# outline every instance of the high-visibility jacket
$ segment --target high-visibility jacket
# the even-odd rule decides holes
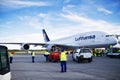
[[[49,55],[50,53],[47,51],[45,51],[45,55]]]
[[[32,56],[34,57],[35,56],[35,52],[32,52]]]
[[[60,61],[67,61],[67,55],[65,51],[63,52],[61,52],[60,57]]]
[[[120,49],[118,51],[120,54]]]
[[[114,46],[110,45],[110,49],[111,48]]]
[[[99,55],[102,51],[103,50],[98,50]]]
[[[9,57],[13,57],[13,52],[10,52],[9,55]]]

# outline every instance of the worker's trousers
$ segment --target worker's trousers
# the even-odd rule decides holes
[[[12,63],[13,57],[10,57],[10,63]]]
[[[36,57],[32,56],[32,61],[34,64],[34,58]]]
[[[61,72],[66,72],[67,70],[67,63],[68,62],[64,61],[59,62],[61,63]]]
[[[44,55],[46,59],[46,62],[50,61],[49,60],[49,55]]]

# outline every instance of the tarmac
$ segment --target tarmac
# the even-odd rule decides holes
[[[72,56],[70,55],[68,55],[67,70],[67,72],[61,73],[60,70],[60,63],[58,62],[46,62],[44,56],[42,55],[36,55],[35,59],[35,63],[32,63],[31,59],[31,55],[14,55],[13,63],[11,64],[10,64],[12,76],[12,80],[120,80],[120,59],[104,57],[95,57],[93,58],[93,62],[89,63],[85,62],[86,63],[79,63],[72,61]]]

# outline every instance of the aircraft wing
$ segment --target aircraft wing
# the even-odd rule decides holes
[[[7,44],[16,45],[20,45],[21,47],[21,49],[28,50],[30,45],[34,45],[36,47],[37,46],[48,47],[50,45],[51,46],[55,46],[63,48],[66,50],[69,50],[77,48],[77,45],[76,47],[71,45],[66,45],[60,44],[56,44],[52,43],[54,44],[50,43],[21,43],[23,42],[19,43],[7,42],[2,42],[4,43],[0,43],[2,46],[2,44],[7,45]]]
[[[34,45],[35,47],[38,46],[46,47],[48,45],[44,43],[17,43],[7,42],[9,43],[5,42],[7,43],[4,42],[2,43],[0,43],[0,45],[5,45],[9,44],[14,45],[20,45],[21,47],[21,49],[26,50],[28,50],[30,47],[30,45]]]
[[[10,43],[12,42],[4,43],[5,42],[1,43],[0,44],[11,44],[20,45],[24,44],[35,45],[39,45],[43,46],[47,44],[43,43]]]

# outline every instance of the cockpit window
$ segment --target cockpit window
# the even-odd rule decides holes
[[[106,37],[111,37],[115,35],[113,35],[106,35]]]
[[[110,37],[110,35],[106,35],[106,37]]]

